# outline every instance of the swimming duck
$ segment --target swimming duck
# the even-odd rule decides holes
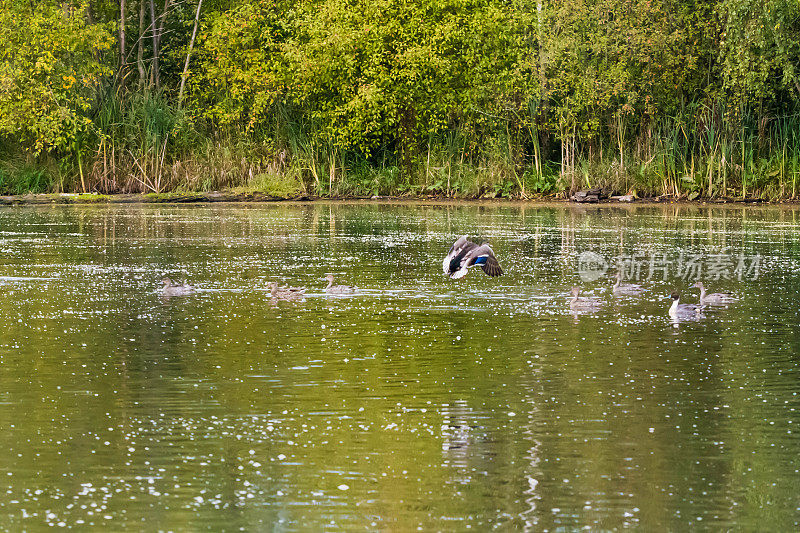
[[[300,300],[304,298],[305,288],[291,287],[281,288],[277,282],[272,282],[267,285],[270,289],[271,298],[275,300]]]
[[[162,289],[162,295],[167,297],[172,296],[181,296],[193,293],[195,289],[189,285],[184,280],[179,283],[167,276],[165,276],[161,279],[164,286]]]
[[[673,319],[694,319],[703,317],[702,310],[702,305],[690,304],[682,304],[678,302],[680,297],[679,292],[675,291],[670,296],[673,301],[668,313]]]
[[[709,305],[724,306],[738,301],[738,298],[726,293],[718,293],[706,294],[706,290],[702,282],[698,281],[691,287],[700,289],[700,303],[704,305]]]
[[[570,301],[570,307],[573,312],[578,313],[588,313],[597,311],[602,307],[603,302],[595,298],[578,296],[580,295],[580,288],[577,286],[573,286],[571,292],[573,297]]]
[[[641,295],[644,291],[643,286],[636,284],[621,284],[622,276],[618,271],[615,276],[616,280],[615,284],[613,286],[612,291],[615,296],[636,296]]]
[[[468,240],[466,235],[456,240],[449,252],[443,261],[443,273],[453,279],[458,279],[464,277],[468,272],[468,268],[476,265],[480,266],[487,275],[492,277],[502,275],[503,272],[498,262],[490,245],[486,243],[479,245]]]
[[[324,291],[329,294],[347,294],[355,292],[359,289],[355,286],[341,285],[334,285],[334,275],[330,273],[324,278],[329,282]]]

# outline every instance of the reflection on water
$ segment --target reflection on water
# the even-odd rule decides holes
[[[101,529],[327,529],[440,530],[489,529],[572,530],[725,528],[795,530],[800,520],[800,444],[796,435],[800,352],[798,330],[799,212],[795,209],[667,207],[592,208],[503,206],[315,205],[202,206],[106,206],[0,209],[0,422],[1,528],[39,529],[46,525],[95,526]],[[465,234],[490,239],[506,275],[492,279],[476,269],[459,282],[442,277],[441,259],[456,237]],[[705,260],[701,277],[710,291],[732,292],[742,300],[727,308],[707,308],[703,320],[673,322],[667,314],[672,289],[681,290],[681,301],[697,302],[692,276],[679,277],[677,261]],[[614,296],[612,266],[591,282],[578,276],[578,256],[589,250],[612,262],[636,255],[642,296]],[[163,275],[187,276],[197,293],[163,300],[157,292]],[[307,288],[304,301],[272,301],[267,286],[270,281]],[[604,303],[590,314],[570,312],[571,286]],[[338,282],[359,286],[357,295],[326,296],[324,276],[331,271]],[[714,280],[707,261],[731,257],[728,273]],[[759,258],[758,270],[735,271],[740,258]]]

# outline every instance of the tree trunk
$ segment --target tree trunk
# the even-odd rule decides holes
[[[154,0],[149,0],[151,23],[152,47],[153,60],[151,66],[150,83],[158,89],[160,85],[159,68],[158,34],[157,30],[158,26],[155,10]]]
[[[198,4],[192,33],[185,63],[182,75],[178,99],[179,108],[182,105],[185,83],[188,76],[188,72],[191,55],[195,41],[199,20],[200,13],[203,0],[199,0]]]
[[[164,27],[167,14],[171,4],[171,0],[165,0],[164,7],[160,16],[159,15],[158,34],[158,42],[160,47],[161,38],[164,32]]]
[[[125,28],[126,20],[126,0],[120,0],[120,21],[119,34],[120,56],[120,68],[123,68],[126,62],[126,26]]]
[[[139,84],[140,88],[144,85],[146,76],[143,57],[144,33],[145,5],[144,0],[140,0],[139,9],[139,36],[137,50],[137,68],[139,75]]]
[[[165,0],[164,7],[157,20],[153,19],[154,43],[154,64],[156,88],[160,88],[160,70],[159,63],[161,36],[163,35],[165,22],[168,10],[170,6],[171,0]],[[151,0],[151,10],[155,9],[154,8],[153,0]]]

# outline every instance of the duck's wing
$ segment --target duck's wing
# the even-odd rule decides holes
[[[592,308],[599,308],[603,306],[603,301],[595,298],[585,297],[579,297],[578,299],[570,302],[570,305],[575,307]]]
[[[735,303],[739,299],[730,294],[726,293],[712,293],[705,297],[704,301],[710,303]]]
[[[644,288],[642,286],[635,284],[627,284],[625,285],[621,285],[617,287],[612,290],[613,294],[617,295],[626,296],[636,296],[640,295],[644,292]]]
[[[456,240],[443,260],[443,270],[444,274],[452,276],[453,273],[461,268],[461,262],[466,251],[471,248],[476,247],[476,245],[467,239],[466,235]]]
[[[699,315],[702,313],[703,307],[702,305],[694,304],[680,304],[677,310],[678,314],[693,315]]]
[[[477,246],[468,252],[466,259],[466,266],[470,267],[474,265],[479,265],[487,275],[493,277],[502,275],[503,273],[502,269],[491,248],[487,243],[480,246]]]
[[[326,293],[333,294],[340,294],[351,293],[356,292],[358,288],[354,286],[344,285],[334,285],[326,289]]]

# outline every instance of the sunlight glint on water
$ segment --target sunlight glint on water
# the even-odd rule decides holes
[[[47,525],[163,530],[232,529],[257,530],[277,524],[284,530],[452,530],[527,527],[537,531],[630,528],[684,530],[690,527],[796,530],[800,521],[799,371],[800,211],[784,208],[703,208],[682,206],[579,209],[564,207],[342,204],[238,206],[106,206],[0,209],[0,369],[0,447],[0,529],[40,529]],[[613,268],[594,282],[580,281],[577,257],[587,250],[609,259],[636,254],[645,259],[699,256],[760,257],[759,275],[702,278],[710,290],[732,292],[742,300],[728,309],[709,310],[703,320],[673,324],[666,313],[672,288],[682,290],[682,301],[697,302],[698,291],[685,279],[642,271],[643,297],[615,298],[611,292]],[[461,281],[444,279],[440,259],[462,233],[489,240],[507,274],[493,280],[476,269]],[[575,283],[605,304],[595,315],[570,314],[568,291]],[[199,290],[193,296],[162,299],[157,291],[164,273],[186,278]],[[265,285],[272,280],[308,288],[305,301],[272,303]],[[323,276],[329,272],[362,290],[354,296],[325,296]]]

